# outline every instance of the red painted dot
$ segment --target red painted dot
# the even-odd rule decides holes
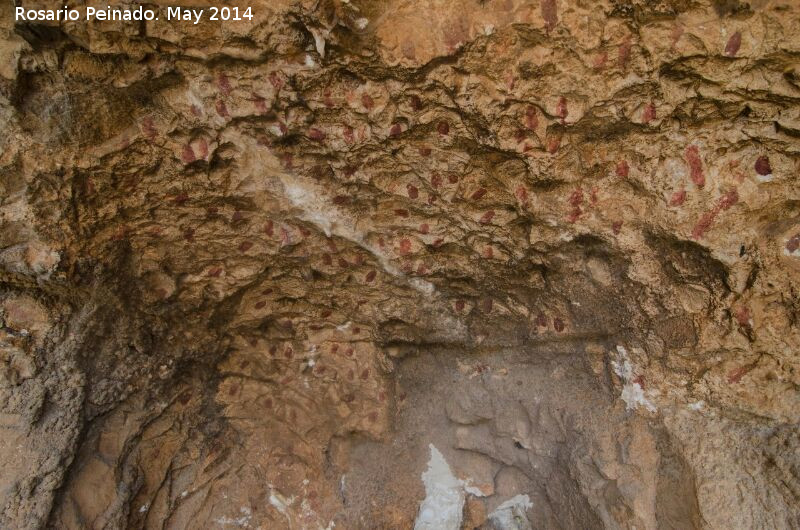
[[[365,279],[367,283],[371,283],[375,279],[376,275],[376,271],[374,270],[372,270],[368,272],[365,278]]]
[[[457,300],[455,303],[455,307],[456,311],[460,312],[464,310],[465,304],[466,303],[462,300]]]
[[[472,199],[474,200],[478,200],[484,196],[486,194],[487,190],[485,188],[481,188],[477,190],[472,194]]]
[[[565,329],[565,325],[561,318],[556,317],[553,321],[554,328],[557,332],[561,332]]]
[[[729,57],[735,57],[739,51],[742,41],[742,37],[741,32],[737,31],[728,39],[725,48],[725,55]]]
[[[229,96],[232,90],[230,82],[227,76],[223,72],[218,76],[217,83],[219,88],[221,92],[224,96]]]
[[[685,159],[690,170],[690,175],[692,180],[698,188],[703,188],[705,184],[705,177],[703,172],[702,161],[700,156],[698,147],[695,145],[690,145],[685,150]]]
[[[616,166],[616,175],[624,178],[629,176],[629,170],[630,170],[628,162],[625,160],[620,160]]]
[[[685,201],[687,197],[687,192],[684,190],[679,190],[674,192],[671,197],[669,202],[669,206],[678,206],[682,205]]]
[[[252,248],[253,244],[252,242],[246,241],[240,244],[238,248],[240,252],[245,252],[251,248]]]
[[[416,199],[418,196],[418,188],[412,184],[408,184],[407,186],[407,190],[408,196],[412,199]]]
[[[481,301],[481,306],[484,312],[488,313],[492,311],[493,305],[493,300],[490,298],[486,298]]]
[[[402,238],[399,244],[399,251],[401,255],[405,255],[411,252],[411,241],[406,238]]]
[[[326,133],[319,129],[315,128],[311,128],[308,132],[308,137],[312,140],[320,142],[326,139]]]
[[[374,101],[372,97],[368,94],[364,93],[366,94],[362,94],[361,101],[363,106],[367,109],[372,109],[374,106]]]
[[[215,108],[217,113],[220,117],[228,117],[229,113],[226,105],[224,101],[220,100],[217,100],[215,104]]]
[[[494,210],[489,210],[480,218],[479,222],[482,224],[489,224],[492,220],[495,214]]]
[[[623,227],[623,222],[621,221],[616,221],[612,223],[612,230],[615,235],[618,235],[621,231],[622,225]]]
[[[768,175],[772,173],[772,171],[769,159],[767,156],[760,156],[755,163],[755,171],[760,175],[764,176]]]
[[[391,127],[389,134],[391,136],[395,136],[399,135],[402,131],[402,127],[401,124],[397,123]]]
[[[181,158],[184,163],[188,164],[196,160],[195,155],[190,145],[185,145],[182,151]]]
[[[441,135],[448,135],[449,133],[450,127],[448,122],[444,121],[440,121],[437,126],[437,132]]]
[[[407,217],[410,215],[409,214],[408,210],[404,209],[395,209],[394,212],[396,216],[401,217]]]
[[[426,223],[422,223],[419,227],[419,229],[420,233],[424,234],[428,234],[429,232],[429,225]]]
[[[430,156],[432,151],[429,147],[419,147],[419,152],[421,156],[426,157]]]
[[[257,309],[261,309],[265,307],[266,305],[266,301],[260,301],[255,304],[255,308]]]

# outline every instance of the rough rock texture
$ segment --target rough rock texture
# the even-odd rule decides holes
[[[466,489],[463,528],[496,527],[507,500],[527,495],[513,514],[518,528],[800,528],[800,297],[800,6],[795,0],[462,0],[253,0],[251,21],[14,23],[11,3],[0,5],[0,528],[412,528],[426,491],[422,479],[433,443]],[[60,1],[22,2],[26,6],[61,7]]]

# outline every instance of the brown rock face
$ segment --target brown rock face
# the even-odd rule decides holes
[[[559,0],[255,0],[251,20],[212,21],[207,10],[198,23],[168,19],[166,4],[150,22],[17,22],[9,2],[0,11],[0,528],[260,528],[265,529],[800,528],[800,142],[800,5],[790,0],[717,1]],[[61,8],[60,2],[22,2],[26,8]]]

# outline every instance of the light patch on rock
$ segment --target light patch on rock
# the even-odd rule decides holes
[[[465,502],[464,483],[454,476],[443,455],[430,443],[430,458],[427,469],[422,475],[422,479],[425,486],[426,496],[420,506],[414,528],[416,530],[459,530],[461,525],[463,508]]]
[[[489,519],[497,530],[530,530],[532,527],[527,517],[526,511],[533,506],[528,495],[524,495],[520,494],[508,499],[499,506],[489,515]]]
[[[699,411],[703,409],[705,404],[703,400],[699,400],[699,401],[692,403],[688,404],[688,408],[694,411]]]
[[[656,406],[645,396],[643,387],[635,380],[635,373],[634,368],[629,358],[627,350],[623,346],[619,345],[617,347],[618,356],[618,360],[611,363],[615,373],[622,379],[623,383],[621,398],[625,401],[627,410],[635,410],[639,405],[644,406],[649,412],[656,412]]]
[[[764,175],[758,174],[757,172],[756,177],[759,182],[764,183],[770,182],[774,179],[774,175],[771,173]]]

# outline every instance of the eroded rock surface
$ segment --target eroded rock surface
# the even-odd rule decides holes
[[[792,0],[637,1],[517,0],[255,0],[250,21],[14,23],[12,5],[0,6],[0,285],[0,528],[413,528],[426,492],[422,478],[434,445],[464,489],[462,528],[800,528],[800,348],[798,286],[800,279],[800,6]],[[43,0],[25,7],[61,7]]]

